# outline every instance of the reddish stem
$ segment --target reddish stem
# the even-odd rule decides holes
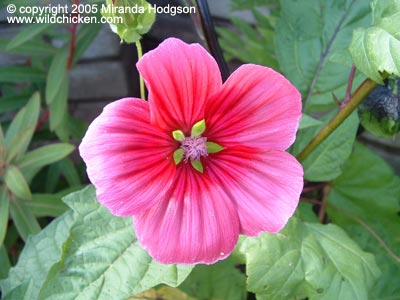
[[[78,25],[78,23],[72,23],[70,27],[70,48],[67,63],[67,71],[69,71],[71,69],[73,60],[74,52],[76,44],[76,33]],[[74,0],[74,4],[79,5],[80,1],[78,0]]]
[[[36,126],[35,131],[39,131],[42,127],[44,123],[48,120],[49,116],[49,110],[47,107],[43,115],[39,120]]]
[[[341,104],[341,106],[345,106],[351,98],[351,92],[354,78],[356,69],[355,65],[353,64],[351,68],[351,69],[349,77],[348,83],[344,100]]]

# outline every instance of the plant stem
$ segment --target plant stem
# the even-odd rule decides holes
[[[144,81],[142,76],[143,75],[139,74],[140,88],[140,94],[142,99],[145,100],[146,100],[145,89]],[[140,60],[142,58],[143,54],[142,47],[139,39],[137,42],[136,40],[136,44],[138,60]]]
[[[366,79],[358,88],[351,97],[345,105],[340,108],[338,112],[335,116],[309,143],[304,149],[296,158],[300,161],[304,161],[315,149],[320,144],[353,112],[364,99],[378,84],[370,79]]]

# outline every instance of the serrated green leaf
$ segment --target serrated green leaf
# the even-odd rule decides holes
[[[21,172],[16,166],[12,165],[8,165],[4,175],[4,180],[8,189],[17,197],[28,200],[31,199],[32,195],[31,194],[30,189],[26,181],[26,180]]]
[[[16,83],[24,81],[31,82],[36,82],[40,83],[46,81],[46,74],[43,70],[37,69],[31,67],[23,66],[8,66],[6,67],[0,67],[0,82],[9,83]]]
[[[326,181],[331,180],[337,177],[341,174],[343,165],[346,160],[350,156],[355,139],[358,127],[358,117],[356,113],[353,113],[323,142],[312,152],[302,164],[303,166],[305,179],[312,181]]]
[[[15,199],[10,202],[10,214],[13,221],[22,239],[25,241],[27,240],[29,236],[37,233],[41,230],[40,226],[32,212],[24,204],[24,202],[19,199]]]
[[[308,297],[309,299],[362,300],[368,299],[368,293],[380,274],[379,270],[372,255],[362,251],[355,242],[350,239],[343,230],[333,224],[325,225],[301,222],[293,217],[284,229],[276,235],[264,233],[257,238],[246,238],[242,243],[239,250],[246,256],[246,272],[248,276],[248,290],[254,292],[259,300],[271,300],[302,299]]]
[[[52,194],[33,194],[31,201],[27,201],[23,204],[30,209],[33,214],[37,217],[49,216],[54,217],[60,216],[62,214],[67,210],[67,206],[63,203],[60,196]]]
[[[140,247],[133,230],[131,217],[124,218],[112,216],[105,207],[100,206],[95,196],[95,191],[93,187],[89,187],[81,191],[74,193],[65,198],[65,202],[73,209],[76,220],[71,230],[71,234],[64,247],[64,253],[61,261],[53,266],[39,296],[39,300],[62,299],[95,299],[99,300],[106,299],[121,300],[162,283],[174,286],[179,285],[191,271],[192,266],[167,265],[160,264],[152,260],[145,251]]]
[[[371,18],[369,0],[345,0],[341,1],[333,0],[311,0],[307,1],[281,0],[281,15],[277,23],[275,37],[276,53],[281,70],[296,86],[301,92],[306,103],[305,111],[309,111],[310,97],[315,94],[326,94],[325,102],[332,104],[331,91],[340,87],[341,92],[337,97],[343,97],[347,84],[350,67],[342,63],[345,59],[344,55],[350,57],[347,48],[350,43],[352,30],[356,28],[370,24]],[[332,56],[341,52],[341,62],[331,60]]]
[[[53,26],[53,24],[49,23],[39,23],[37,24],[32,24],[19,31],[17,35],[7,44],[6,48],[7,50],[11,50],[16,48],[20,46],[29,41],[49,28]]]
[[[360,28],[354,31],[352,40],[349,49],[356,67],[368,77],[383,85],[383,81],[381,73],[385,73],[400,77],[400,0],[395,0],[379,1],[375,0],[371,2],[373,14],[373,26],[366,28]]]
[[[331,191],[328,198],[328,203],[343,209],[347,214],[328,206],[328,214],[331,219],[347,231],[361,246],[365,250],[375,254],[383,275],[373,290],[373,299],[398,299],[400,295],[400,287],[397,283],[400,275],[400,266],[387,252],[367,228],[358,222],[355,218],[359,219],[375,232],[396,255],[400,257],[400,224],[400,217],[398,213],[400,209],[400,179],[384,161],[370,150],[361,144],[357,143],[351,156],[346,163],[342,175],[333,181]]]
[[[9,203],[10,201],[8,191],[5,187],[1,187],[0,190],[0,247],[2,246],[7,230],[8,223],[9,217]]]
[[[246,279],[244,274],[240,272],[240,270],[236,268],[234,263],[230,258],[212,265],[197,265],[189,276],[179,288],[186,293],[198,299],[218,299],[241,300],[245,300],[247,295],[246,286]]]
[[[57,143],[59,144],[46,145],[34,150],[27,153],[16,162],[17,165],[23,174],[28,182],[32,179],[41,168],[45,166],[60,160],[70,154],[75,148],[73,145],[64,143]]]
[[[32,296],[29,300],[36,300],[40,289],[46,277],[51,266],[60,261],[62,254],[62,247],[69,236],[69,231],[74,220],[72,211],[69,211],[49,224],[46,228],[36,235],[29,237],[24,248],[20,254],[18,262],[15,267],[12,268],[7,279],[0,281],[0,285],[4,297],[14,289],[30,279],[33,281]]]
[[[37,92],[32,95],[26,106],[19,111],[13,120],[8,129],[5,138],[7,147],[9,147],[14,140],[17,136],[25,131],[29,133],[28,138],[25,139],[20,151],[18,151],[19,155],[24,154],[27,148],[34,133],[35,128],[38,121],[40,109],[40,94]]]
[[[61,90],[65,90],[65,81],[67,81],[67,69],[68,49],[67,47],[63,47],[58,50],[56,54],[53,58],[47,74],[47,78],[45,96],[46,102],[49,106],[57,97]],[[65,91],[62,92],[65,94]],[[67,86],[68,89],[68,83]]]

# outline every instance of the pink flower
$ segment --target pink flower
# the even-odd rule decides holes
[[[254,236],[264,231],[275,233],[281,230],[295,211],[303,185],[303,170],[294,157],[284,151],[294,142],[301,114],[301,96],[294,86],[280,74],[266,67],[249,64],[239,67],[223,85],[216,61],[198,44],[189,45],[177,39],[171,38],[160,44],[158,48],[145,54],[136,66],[144,77],[149,93],[149,102],[133,98],[122,99],[105,107],[104,111],[90,126],[80,146],[80,153],[87,165],[88,176],[96,188],[98,200],[116,216],[133,216],[135,230],[139,241],[153,258],[163,263],[213,263],[228,256],[232,251],[240,234]]]

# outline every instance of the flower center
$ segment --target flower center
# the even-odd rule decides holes
[[[184,162],[188,162],[189,158],[191,160],[199,160],[203,156],[208,156],[208,153],[206,143],[207,139],[208,138],[199,136],[200,137],[185,137],[185,138],[181,143],[181,147],[180,147],[183,151]]]
[[[210,153],[216,153],[222,150],[224,148],[216,143],[211,142],[207,142],[207,138],[200,135],[205,131],[206,127],[205,120],[202,120],[193,125],[191,132],[191,136],[187,137],[184,134],[182,130],[176,130],[172,132],[172,135],[175,140],[181,142],[180,148],[174,151],[173,155],[174,161],[176,165],[180,164],[183,159],[186,164],[189,160],[194,169],[203,174],[203,166],[201,160],[200,162],[201,157],[206,157]]]

